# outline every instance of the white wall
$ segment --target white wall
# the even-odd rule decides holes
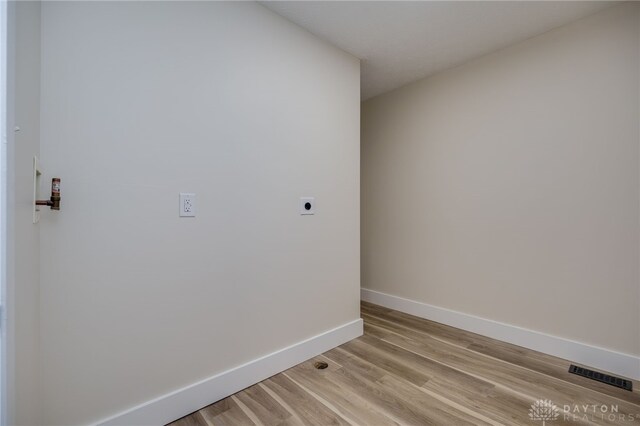
[[[619,6],[470,63],[365,102],[362,108],[362,284],[365,288],[629,354],[640,355],[640,296],[639,271],[640,213],[639,120],[640,44],[638,3]]]
[[[44,422],[48,424],[74,424],[92,422],[358,318],[359,301],[359,62],[254,3],[176,2],[48,2],[42,5],[42,65],[41,146],[46,180],[53,176],[62,177],[62,207],[60,213],[46,212],[42,217],[41,308]],[[178,192],[197,193],[197,218],[178,218]],[[316,216],[299,216],[299,196],[316,196]]]
[[[9,106],[8,165],[8,238],[8,253],[7,310],[8,411],[8,424],[41,425],[40,408],[39,318],[39,226],[32,223],[33,171],[33,156],[40,153],[40,2],[9,2],[9,36],[10,52],[8,60],[8,84],[12,101]],[[21,130],[17,132],[12,131],[16,126]]]

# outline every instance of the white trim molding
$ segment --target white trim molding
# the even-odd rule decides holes
[[[224,398],[274,375],[362,335],[363,331],[363,323],[360,318],[333,329],[213,376],[132,408],[109,418],[100,421],[95,424],[105,426],[126,425],[150,425],[167,424],[210,404]]]
[[[580,364],[635,379],[640,381],[640,357],[586,344],[504,323],[483,318],[388,294],[368,289],[361,288],[361,300],[423,318],[471,332],[551,355]]]

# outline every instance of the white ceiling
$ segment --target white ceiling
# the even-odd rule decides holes
[[[523,1],[434,1],[416,2],[394,1],[268,1],[260,3],[264,6],[362,60],[361,95],[364,100],[518,42],[611,6],[613,2],[601,1],[543,1],[539,2]]]

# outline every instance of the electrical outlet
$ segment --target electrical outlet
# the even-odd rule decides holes
[[[300,214],[303,215],[314,215],[315,213],[315,198],[313,197],[301,197],[300,200]]]
[[[195,193],[180,193],[179,200],[179,217],[195,217]]]

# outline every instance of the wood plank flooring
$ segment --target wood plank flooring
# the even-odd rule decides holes
[[[568,373],[568,361],[374,305],[362,302],[365,335],[294,367],[174,422],[171,426],[251,425],[465,425],[543,425],[542,419],[530,419],[530,406],[539,399],[551,400],[559,410],[558,418],[546,420],[546,424],[601,424],[640,425],[640,384],[635,381],[633,393]],[[324,371],[313,367],[316,361],[324,361],[329,365]]]

